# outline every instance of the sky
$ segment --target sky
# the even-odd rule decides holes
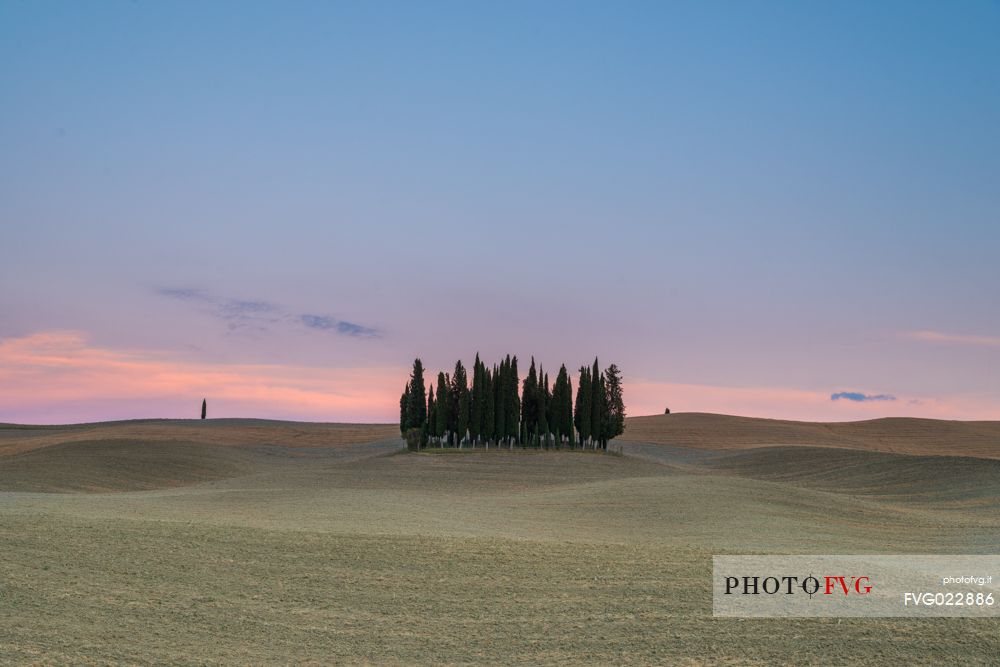
[[[196,417],[206,397],[210,415],[368,422],[398,420],[398,399],[415,356],[432,372],[516,353],[523,374],[532,355],[552,373],[599,361],[622,368],[628,415],[694,411],[828,421],[904,416],[1000,420],[1000,26],[1000,2],[763,2],[36,2],[4,0],[0,16],[0,422],[57,423],[148,417]]]

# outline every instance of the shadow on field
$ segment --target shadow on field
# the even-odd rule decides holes
[[[779,446],[723,451],[712,451],[645,443],[621,443],[622,451],[627,456],[682,468],[693,473],[728,475],[844,494],[865,496],[892,502],[925,505],[939,508],[994,509],[1000,506],[1000,460],[960,456],[926,456],[865,451],[829,447]]]

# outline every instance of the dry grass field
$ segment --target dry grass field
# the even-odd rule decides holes
[[[991,620],[843,619],[775,620],[714,619],[711,615],[710,556],[719,553],[997,553],[1000,542],[1000,470],[988,436],[995,423],[969,426],[906,420],[906,435],[895,434],[891,426],[842,425],[854,444],[805,437],[830,425],[800,424],[754,420],[741,436],[735,418],[671,414],[681,425],[659,417],[630,419],[622,456],[580,452],[466,451],[402,452],[396,427],[318,425],[242,420],[125,423],[53,428],[0,427],[0,663],[5,664],[908,664],[995,664],[1000,651],[1000,622]],[[964,433],[947,452],[922,450],[951,430]]]

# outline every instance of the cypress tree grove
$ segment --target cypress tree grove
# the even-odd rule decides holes
[[[470,384],[466,369],[461,360],[456,362],[453,376],[439,371],[436,386],[432,384],[425,390],[424,369],[420,358],[414,360],[413,369],[400,398],[400,429],[411,448],[420,448],[432,440],[439,446],[490,445],[549,447],[577,446],[606,449],[610,440],[623,433],[625,416],[620,369],[614,363],[601,373],[597,357],[592,366],[581,366],[579,385],[575,398],[571,379],[565,365],[561,365],[553,384],[541,363],[537,367],[533,357],[523,384],[518,376],[516,356],[508,355],[489,370],[477,352]]]

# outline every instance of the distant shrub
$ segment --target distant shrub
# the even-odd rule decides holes
[[[671,412],[668,406],[667,408],[665,408],[664,414],[670,414]]]

